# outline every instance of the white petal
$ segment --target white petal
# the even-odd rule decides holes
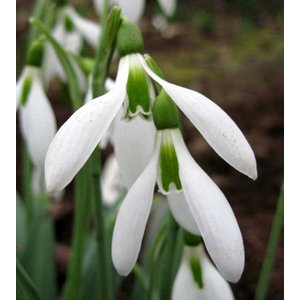
[[[179,173],[184,194],[192,213],[200,231],[208,251],[214,262],[221,273],[228,281],[237,282],[242,274],[244,267],[244,251],[243,242],[240,230],[233,212],[224,195],[218,187],[200,167],[196,163],[187,150],[179,130],[173,133],[173,138],[179,164]]]
[[[139,116],[137,116],[129,121],[122,119],[122,112],[120,111],[115,119],[112,134],[112,140],[115,152],[120,169],[121,177],[128,189],[132,185],[145,168],[153,152],[156,129],[152,121],[148,121]]]
[[[225,280],[219,273],[209,260],[204,251],[202,246],[198,246],[196,250],[188,247],[185,248],[183,259],[178,272],[175,279],[172,291],[172,300],[179,300],[183,299],[190,300],[235,300],[229,284]],[[204,287],[200,289],[194,279],[189,263],[189,259],[190,257],[189,252],[198,252],[201,268]]]
[[[203,274],[204,288],[200,293],[203,294],[201,299],[208,300],[234,300],[234,296],[231,289],[230,285],[228,283],[221,275],[211,262],[207,256],[202,246],[200,246],[198,251],[199,251],[200,260]]]
[[[118,163],[116,158],[114,154],[111,154],[106,161],[102,171],[101,177],[102,189],[103,200],[106,205],[109,206],[113,205],[124,188],[121,178]]]
[[[186,230],[195,235],[200,235],[200,232],[192,214],[191,214],[190,210],[183,193],[181,192],[177,192],[179,193],[169,193],[167,196],[169,206],[173,216],[178,223],[179,224]]]
[[[92,21],[84,18],[79,15],[72,7],[68,7],[67,9],[66,7],[66,12],[71,18],[76,28],[84,39],[93,47],[96,48],[98,45],[101,32],[100,25],[95,22]]]
[[[172,300],[198,300],[203,298],[199,298],[199,290],[195,282],[194,281],[193,277],[188,261],[185,259],[183,259],[180,266],[175,279],[174,282],[172,290]]]
[[[141,55],[139,55],[140,60],[147,73],[156,81],[161,85],[178,106],[190,120],[204,137],[213,149],[228,163],[242,173],[255,180],[257,176],[256,160],[253,152],[244,135],[233,121],[220,107],[204,96],[196,92],[167,82],[156,75],[147,65]]]
[[[163,11],[167,16],[171,16],[175,13],[176,5],[176,0],[158,0],[159,5],[160,3],[161,8]]]
[[[129,0],[131,1],[125,0],[117,0],[118,5],[120,6],[122,15],[128,18],[131,22],[138,23],[142,16],[144,11],[145,5],[145,0]]]
[[[32,82],[26,105],[20,109],[20,124],[22,133],[32,161],[35,166],[43,169],[46,155],[49,145],[53,138],[56,132],[56,122],[54,113],[42,85],[39,72],[36,68],[35,72],[31,72],[32,76]]]
[[[62,189],[69,183],[84,164],[91,154],[116,115],[125,97],[125,90],[119,89],[110,92],[89,102],[75,112],[59,130],[51,144],[47,154],[45,167],[46,185],[48,191],[57,191]]]
[[[129,190],[122,204],[116,220],[112,242],[112,258],[114,266],[121,275],[126,276],[130,273],[135,264],[139,254],[144,233],[147,221],[150,213],[157,173],[157,165],[159,149],[159,143],[157,143],[156,149],[149,163],[146,168]]]

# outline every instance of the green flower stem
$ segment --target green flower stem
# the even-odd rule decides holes
[[[108,240],[105,224],[106,223],[104,209],[101,192],[100,181],[100,152],[97,148],[91,157],[93,170],[92,172],[94,187],[94,193],[93,197],[94,201],[94,211],[96,230],[96,235],[98,259],[100,273],[102,282],[101,287],[101,291],[102,299],[109,300],[113,300],[113,287],[112,276],[111,259],[109,251]],[[108,17],[106,17],[108,8],[108,0],[104,1],[104,12],[102,16],[102,25],[103,29],[96,55],[95,66],[93,72],[93,80],[92,84],[93,98],[101,95],[105,93],[105,81],[107,77],[115,47],[115,42],[121,21],[121,13],[119,8],[115,7],[112,9]]]
[[[76,177],[75,182],[75,211],[73,232],[72,247],[71,256],[69,264],[67,279],[66,285],[64,293],[64,300],[72,300],[81,299],[81,277],[82,263],[86,244],[87,240],[88,226],[90,207],[89,202],[88,175],[88,171],[89,164],[87,163],[80,171]]]
[[[82,105],[82,99],[79,87],[78,79],[72,65],[69,57],[67,53],[61,46],[49,31],[47,27],[39,20],[35,18],[30,18],[30,22],[34,25],[44,34],[47,39],[51,44],[55,50],[58,57],[68,78],[68,84],[70,95],[71,96],[73,109],[76,110]]]
[[[33,217],[33,197],[31,189],[31,181],[32,177],[31,174],[32,166],[31,162],[25,143],[23,145],[23,181],[22,179],[23,185],[23,191],[24,199],[26,210],[26,219],[28,223],[28,228],[30,227]]]
[[[46,9],[49,4],[49,0],[36,0],[35,3],[32,16],[38,19],[42,19],[43,16]],[[37,29],[35,26],[31,26],[29,32],[27,40],[27,49],[29,48],[32,42],[37,36]]]
[[[93,98],[101,95],[105,93],[105,83],[111,63],[112,57],[115,49],[116,43],[116,39],[119,28],[122,21],[121,18],[121,12],[120,8],[113,7],[110,13],[106,19],[104,14],[103,18],[102,33],[100,38],[96,56],[95,67],[93,73],[93,80],[92,84]]]
[[[113,294],[112,272],[111,263],[111,258],[109,250],[110,248],[108,245],[108,238],[105,223],[106,222],[101,190],[100,185],[100,152],[97,148],[93,154],[92,159],[92,164],[93,170],[92,172],[94,188],[94,210],[96,230],[97,254],[97,258],[99,266],[100,274],[102,283],[101,284],[101,291],[102,299],[109,300],[114,299]]]
[[[157,272],[159,256],[161,252],[168,234],[168,230],[170,225],[170,221],[168,217],[166,219],[161,226],[155,239],[153,243],[153,246],[150,253],[150,271],[149,288],[146,297],[147,300],[159,299],[157,283]]]
[[[284,214],[284,188],[282,187],[278,201],[277,207],[268,243],[265,257],[259,279],[255,296],[255,300],[262,300],[266,299],[268,291],[270,281],[271,273],[274,263],[278,246],[280,239],[282,231],[283,220]]]

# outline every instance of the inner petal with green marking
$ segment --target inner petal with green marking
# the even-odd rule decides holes
[[[160,171],[159,175],[160,175],[159,181],[162,192],[167,193],[171,190],[176,190],[178,191],[182,189],[181,182],[179,176],[179,167],[176,153],[173,142],[171,133],[172,129],[160,130],[161,135],[160,162]]]
[[[148,117],[151,113],[151,82],[148,76],[143,69],[136,55],[132,54],[130,57],[130,67],[127,85],[128,106],[126,116],[131,117],[135,116],[140,112],[144,117]]]

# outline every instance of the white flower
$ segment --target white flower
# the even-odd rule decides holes
[[[124,102],[124,110],[128,116],[133,117],[138,114],[151,115],[151,102],[154,97],[153,88],[146,74],[143,70],[139,62],[138,54],[131,54],[121,58],[116,82],[114,88],[106,94],[91,101],[86,104],[74,113],[69,119],[59,130],[51,144],[48,152],[45,165],[46,185],[49,191],[61,190],[70,182],[86,161],[109,127]],[[132,87],[128,88],[128,83],[135,80],[143,85],[143,92],[146,91],[143,97],[137,97],[135,88],[130,95],[134,97],[132,102],[128,100],[128,91],[132,91]]]
[[[86,40],[94,49],[97,45],[101,31],[100,26],[96,23],[86,19],[77,14],[77,13],[70,5],[59,9],[57,22],[52,32],[52,34],[64,49],[78,56],[83,45],[83,40]],[[46,43],[44,66],[45,73],[44,75],[46,83],[48,84],[52,78],[56,77],[65,82],[66,80],[66,75],[53,47],[48,43]],[[70,60],[75,70],[81,90],[84,90],[84,75],[73,59]],[[69,18],[74,28],[68,30],[66,27],[66,18]]]
[[[45,159],[48,148],[56,132],[56,122],[54,113],[49,101],[45,93],[41,79],[40,69],[39,68],[27,66],[22,73],[17,83],[17,103],[19,103],[19,111],[21,132],[24,139],[34,166],[33,187],[36,195],[40,190],[39,188],[42,183],[41,177],[43,172]],[[20,104],[26,80],[29,80],[28,93],[25,105]]]
[[[172,300],[180,300],[184,299],[189,300],[234,300],[234,296],[230,287],[230,286],[213,265],[207,256],[202,245],[197,247],[185,247],[183,257],[173,285],[172,294]],[[191,267],[191,259],[198,259],[201,270],[203,287],[200,288],[194,277]]]
[[[234,215],[224,195],[217,186],[197,164],[188,152],[181,135],[179,129],[158,130],[155,148],[152,158],[145,169],[129,190],[123,202],[116,220],[112,244],[112,256],[115,267],[121,275],[127,275],[132,269],[138,257],[145,228],[150,212],[156,179],[161,190],[166,193],[170,191],[164,185],[163,170],[161,162],[163,158],[163,152],[172,153],[174,148],[178,162],[178,174],[174,173],[173,178],[166,183],[174,190],[182,190],[188,205],[210,255],[223,276],[229,281],[236,282],[240,277],[244,267],[244,251],[242,237]]]
[[[126,85],[128,74],[128,59],[120,60],[119,70],[114,89],[113,89],[103,96],[93,99],[76,111],[58,131],[50,146],[46,157],[45,166],[46,187],[48,191],[57,191],[63,189],[73,178],[89,157],[110,125],[120,108],[126,96]]]
[[[122,15],[126,16],[129,20],[135,23],[139,22],[144,12],[145,6],[145,0],[113,0],[109,1],[111,5],[117,5],[121,8],[122,12]],[[176,0],[158,0],[158,2],[162,10],[167,16],[171,16],[175,13],[176,5]],[[103,0],[93,0],[95,8],[98,14],[101,14],[101,12],[103,8]]]

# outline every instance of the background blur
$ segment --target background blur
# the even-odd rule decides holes
[[[178,1],[177,11],[163,35],[153,27],[153,16],[160,12],[156,1],[148,1],[144,17],[140,24],[144,34],[146,52],[150,53],[160,65],[169,81],[197,90],[216,102],[233,118],[246,136],[256,155],[258,166],[258,179],[253,182],[233,169],[217,156],[193,126],[184,118],[184,124],[186,141],[191,152],[199,164],[219,186],[229,201],[235,213],[244,238],[246,254],[246,267],[240,282],[232,286],[236,299],[253,299],[254,294],[260,271],[283,177],[283,1],[251,0],[213,0],[190,0]],[[56,222],[56,261],[58,272],[58,282],[63,283],[69,254],[72,223],[72,186],[69,186],[62,202],[53,204],[53,212]],[[27,20],[32,11],[33,0],[17,0],[17,74],[22,69],[24,58],[24,50],[28,28]],[[57,82],[53,82],[47,93],[56,113],[59,127],[71,114],[65,88]],[[283,299],[283,240],[278,251],[269,292],[269,299],[276,300]],[[71,1],[82,15],[97,20],[91,1],[87,0]],[[21,169],[22,171],[21,136],[17,131],[17,189],[22,195]],[[104,161],[112,150],[110,146],[103,154]]]

